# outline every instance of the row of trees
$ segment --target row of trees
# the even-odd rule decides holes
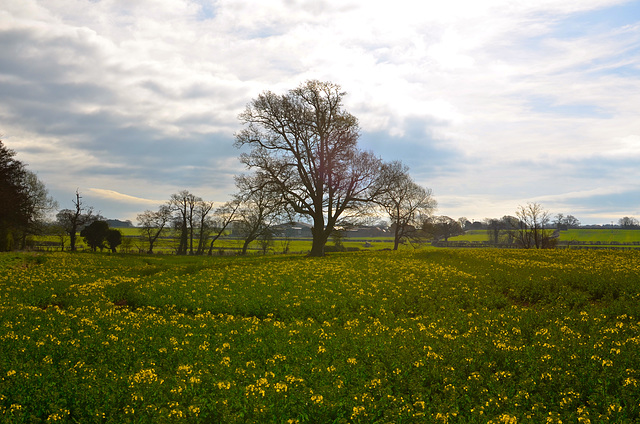
[[[626,217],[621,218],[618,220],[618,224],[621,228],[628,229],[635,229],[640,228],[640,221],[633,217],[624,216]]]
[[[494,245],[503,245],[516,246],[524,248],[550,248],[555,246],[555,240],[553,237],[554,230],[550,228],[551,218],[550,213],[537,203],[527,203],[529,204],[519,206],[516,212],[516,216],[505,216],[499,219],[488,219],[485,221],[490,243]],[[562,220],[563,216],[559,214],[558,219]]]
[[[211,253],[215,241],[229,225],[245,237],[244,252],[251,241],[268,236],[277,223],[298,219],[312,223],[312,244],[310,256],[323,256],[326,242],[339,229],[361,224],[386,214],[393,230],[395,250],[402,241],[418,240],[430,236],[446,239],[462,229],[461,223],[447,217],[432,217],[436,203],[429,189],[417,185],[409,175],[408,168],[399,162],[385,163],[371,152],[362,150],[356,145],[361,132],[357,119],[343,108],[344,92],[335,84],[312,80],[282,95],[266,91],[251,101],[239,118],[244,127],[235,136],[235,147],[246,149],[239,157],[250,173],[236,177],[237,193],[232,196],[232,200],[219,207],[185,190],[171,196],[170,200],[156,211],[146,211],[137,217],[151,253],[154,244],[168,228],[175,228],[181,234],[177,254],[200,254]],[[27,191],[38,183],[30,184],[27,172],[22,165],[12,159],[12,152],[4,149],[2,160],[9,162],[1,168],[12,170],[7,178],[14,197],[13,206],[2,211],[0,233],[7,248],[9,236],[18,231],[27,234],[30,220],[38,213]],[[549,221],[548,213],[539,210],[539,204],[529,204],[517,212],[515,219],[494,220],[488,224],[495,243],[503,236],[515,237],[523,247],[542,247],[551,242],[544,231]],[[71,250],[75,250],[77,231],[102,219],[83,204],[77,191],[74,208],[61,210],[57,216],[58,224],[70,238]],[[559,225],[573,225],[572,216],[558,216]]]
[[[312,224],[312,244],[310,256],[323,256],[326,243],[338,228],[346,228],[374,219],[382,212],[388,216],[394,230],[395,248],[404,240],[413,237],[431,215],[436,203],[430,190],[417,185],[408,174],[408,168],[399,162],[385,163],[371,152],[360,150],[357,145],[360,132],[357,119],[343,108],[343,93],[338,85],[326,82],[309,81],[283,95],[265,92],[249,103],[240,118],[245,127],[235,136],[237,148],[248,147],[250,152],[241,153],[240,160],[252,173],[236,177],[237,192],[232,200],[218,208],[187,191],[172,195],[169,202],[156,211],[146,211],[138,216],[138,224],[142,227],[150,252],[163,231],[172,226],[181,232],[177,254],[210,254],[215,241],[232,222],[234,231],[244,237],[243,253],[251,241],[269,236],[277,224],[299,218]]]

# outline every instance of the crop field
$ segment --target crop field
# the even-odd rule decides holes
[[[307,253],[311,248],[312,238],[301,238],[287,239],[275,237],[267,250],[267,254],[292,253]],[[393,248],[393,237],[357,237],[343,239],[342,244],[346,249],[367,250],[384,250]],[[123,234],[123,244],[118,247],[118,251],[130,252],[146,252],[148,248],[148,242],[142,239],[140,228],[116,228]],[[241,250],[243,243],[241,239],[224,235],[215,241],[212,253],[218,255],[227,254]],[[158,239],[154,245],[154,253],[175,254],[179,243],[179,234],[175,232]],[[35,236],[32,243],[35,250],[48,251],[60,251],[61,241],[59,236]],[[76,240],[76,247],[78,251],[85,251],[90,250],[79,233]],[[249,244],[249,253],[264,253],[259,241],[255,241]],[[64,242],[65,250],[69,250],[70,246],[69,236],[65,236]],[[197,248],[197,240],[194,240],[194,252]],[[333,246],[331,239],[327,245]]]
[[[317,259],[292,255],[237,257],[191,257],[53,253],[44,255],[0,254],[0,423],[423,423],[639,423],[640,417],[640,251],[442,249],[418,251],[340,253]]]
[[[612,245],[628,243],[640,243],[640,230],[624,229],[595,229],[579,228],[560,231],[558,240],[562,244],[583,243],[605,245]],[[487,230],[468,230],[465,234],[449,238],[450,241],[487,242],[488,238]]]
[[[621,243],[640,242],[640,230],[622,229],[584,229],[571,229],[560,232],[560,240],[565,241],[585,241],[610,243],[614,242]]]

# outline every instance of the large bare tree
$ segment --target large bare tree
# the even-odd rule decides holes
[[[437,204],[430,189],[421,187],[413,181],[408,172],[408,168],[399,161],[396,161],[383,165],[379,180],[382,186],[375,201],[384,211],[390,220],[391,226],[394,236],[394,250],[397,250],[399,245],[403,240],[420,241],[424,238],[422,228],[424,221],[431,215]]]
[[[295,213],[307,218],[313,223],[312,233],[313,239],[310,256],[323,256],[327,240],[342,217],[371,199],[373,186],[381,166],[381,161],[371,153],[358,149],[359,127],[357,118],[343,109],[343,98],[345,94],[338,85],[328,82],[308,81],[282,96],[266,91],[250,102],[239,118],[245,126],[236,136],[236,147],[248,146],[252,151],[241,155],[241,160],[248,168],[256,170],[277,189],[281,197]]]

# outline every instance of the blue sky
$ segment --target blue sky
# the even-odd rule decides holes
[[[208,200],[225,202],[235,190],[233,176],[243,172],[232,137],[241,128],[236,115],[261,91],[283,92],[310,78],[339,83],[348,94],[345,107],[359,119],[362,128],[361,145],[388,160],[401,160],[410,167],[414,180],[432,190],[439,205],[438,214],[480,220],[514,213],[519,205],[537,201],[552,213],[573,214],[585,224],[606,224],[625,216],[640,216],[640,1],[573,0],[525,2],[505,0],[428,2],[399,1],[201,0],[4,0],[0,8],[0,128],[3,142],[37,173],[63,208],[69,206],[77,187],[87,203],[109,218],[132,219],[145,209],[155,209],[174,193],[185,188]]]

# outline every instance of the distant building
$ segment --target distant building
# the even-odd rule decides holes
[[[299,222],[292,222],[284,224],[276,226],[276,237],[297,238],[308,238],[313,236],[311,231],[312,225],[307,223]]]

